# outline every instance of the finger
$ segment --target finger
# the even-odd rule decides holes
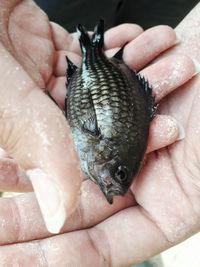
[[[181,55],[174,56],[170,56],[155,63],[142,70],[140,73],[143,76],[147,79],[152,87],[155,97],[157,103],[164,97],[171,92],[185,83],[195,75],[199,73],[199,67],[189,58],[185,56]],[[64,101],[66,94],[66,88],[65,84],[66,82],[66,78],[53,78],[48,85],[48,89],[51,93],[52,97],[56,100],[63,109],[64,106]],[[59,73],[65,75],[66,71],[66,64],[64,54],[58,61],[63,59],[63,63],[61,64],[58,63],[59,67]],[[79,64],[81,59],[78,57],[76,63]]]
[[[0,53],[2,53],[1,60],[3,68],[0,68],[0,74],[2,78],[0,81],[0,94],[1,92],[0,105],[1,118],[0,123],[0,143],[1,147],[5,147],[8,152],[18,163],[23,169],[28,170],[27,174],[33,186],[43,215],[47,226],[50,231],[58,232],[64,223],[66,217],[70,215],[77,204],[80,192],[81,179],[78,158],[74,149],[71,132],[66,120],[61,110],[38,88],[35,85],[23,69],[9,54],[1,45]],[[7,75],[5,73],[9,74],[9,80]]]
[[[106,31],[104,37],[104,46],[105,50],[114,48],[118,47],[122,47],[124,44],[128,43],[134,39],[138,36],[143,32],[143,30],[139,25],[135,24],[131,24],[125,23],[127,24],[122,24],[112,28]]]
[[[52,33],[52,37],[54,41],[55,48],[57,51],[64,50],[73,52],[77,52],[78,51],[80,53],[79,43],[77,38],[76,35],[72,34],[71,34],[67,31],[61,26],[56,23],[52,22],[51,23]]]
[[[161,148],[171,144],[178,140],[184,139],[184,132],[183,128],[179,125],[177,121],[171,117],[166,115],[157,115],[151,124],[150,128],[148,144],[147,153],[149,153],[153,151]],[[1,158],[0,165],[0,187],[2,191],[18,191],[23,192],[32,190],[30,182],[24,171],[22,171],[18,164],[12,159],[7,157],[5,158]]]
[[[25,172],[14,159],[8,156],[6,152],[2,149],[0,147],[0,191],[24,192],[33,191],[30,181],[27,176]]]
[[[135,69],[139,69],[147,64],[159,54],[175,44],[176,40],[176,36],[174,31],[170,27],[166,26],[158,26],[150,29],[146,31],[142,34],[142,29],[138,25],[130,24],[123,24],[108,30],[105,34],[105,49],[111,49],[111,52],[108,54],[113,54],[113,50],[120,47],[129,42],[135,38],[137,38],[127,45],[124,50],[124,59],[127,64],[131,67]],[[69,36],[69,34],[65,32],[66,37],[64,38],[66,39],[64,43],[68,43],[67,47],[59,47],[60,49],[69,51],[80,54],[80,50],[78,41],[74,33]],[[155,35],[161,36],[163,38],[155,39]],[[136,36],[141,35],[138,37]],[[58,39],[61,40],[62,38]]]
[[[149,81],[153,89],[156,98],[156,102],[158,102],[168,94],[185,83],[195,75],[199,72],[196,65],[191,59],[186,56],[180,55],[173,55],[175,56],[170,56],[163,59],[144,69],[140,72],[142,76],[146,77]]]
[[[61,50],[75,53],[79,55],[81,55],[81,51],[79,41],[75,32],[74,33],[70,33],[67,31],[61,26],[56,23],[52,22],[51,21],[52,33],[52,39],[53,37],[55,47],[57,51],[61,51]],[[92,32],[88,31],[88,32],[90,36]]]
[[[144,66],[148,63],[159,54],[174,44],[176,40],[175,32],[169,27],[165,26],[157,26],[143,33],[132,42],[127,45],[124,50],[124,59],[127,64],[134,69],[138,69],[136,65],[138,61]],[[138,25],[128,24],[123,24],[119,26],[111,29],[105,35],[105,42],[108,42],[105,46],[107,50],[106,53],[108,57],[113,56],[118,50],[122,46],[127,43],[132,39],[139,35],[139,30],[138,31],[134,27]],[[65,57],[66,53],[62,52],[57,53],[56,68],[55,74],[58,76],[64,76],[66,72],[66,66]],[[81,58],[77,54],[71,53],[69,57],[75,65],[80,66]],[[162,36],[163,34],[163,38],[159,39],[159,43],[154,37],[158,33]],[[118,39],[115,38],[115,34],[117,33],[117,29],[121,32],[117,34]],[[148,50],[145,54],[141,49]],[[149,50],[149,43],[153,44]],[[129,64],[131,62],[134,64]],[[127,28],[127,31],[124,30]]]
[[[22,7],[10,2],[9,6],[5,10],[10,10],[13,8],[14,12],[12,18],[7,13],[6,17],[1,17],[1,24],[4,25],[6,20],[9,19],[9,30],[5,28],[4,32],[1,36],[1,41],[9,52],[9,53],[13,55],[18,62],[22,65],[24,69],[40,88],[45,88],[45,84],[48,80],[52,72],[53,59],[54,53],[54,49],[53,44],[51,38],[51,31],[49,25],[49,21],[46,14],[33,2],[31,6],[29,2],[24,2]],[[21,42],[21,38],[23,41]]]
[[[81,56],[73,52],[61,51],[57,51],[56,54],[55,60],[55,64],[54,75],[57,76],[66,76],[66,72],[68,65],[67,67],[67,62],[66,57],[70,59],[73,63],[75,66],[80,67],[82,59]]]
[[[39,250],[47,261],[46,265],[59,266],[64,261],[70,265],[77,265],[81,262],[85,266],[105,266],[105,262],[114,266],[127,266],[138,263],[163,250],[185,238],[192,232],[196,232],[199,228],[198,219],[182,187],[177,179],[173,179],[171,171],[174,167],[170,165],[170,159],[163,155],[155,158],[153,154],[145,167],[145,171],[140,175],[135,188],[138,201],[144,205],[145,210],[138,206],[132,207],[117,213],[91,229],[73,232],[46,239],[42,241],[31,243],[25,243],[18,245],[0,247],[0,262],[8,263],[12,266],[14,255],[19,255],[19,260],[23,262],[31,258],[35,265],[40,257]],[[92,257],[85,257],[86,254]],[[157,178],[162,176],[162,180]]]
[[[48,84],[47,89],[53,99],[54,99],[58,106],[64,109],[65,103],[66,91],[67,93],[66,84],[66,77],[52,77]]]
[[[46,101],[47,96],[43,95],[43,100],[36,95],[33,99],[37,99],[38,104],[34,103],[34,107],[35,113],[32,117],[32,122],[30,126],[31,136],[32,137],[25,142],[34,142],[37,146],[37,150],[31,151],[31,155],[30,162],[32,163],[27,172],[27,174],[32,184],[42,213],[47,227],[49,231],[55,233],[59,232],[64,223],[65,219],[72,213],[79,199],[79,193],[81,181],[80,176],[79,164],[76,152],[75,153],[70,129],[64,116],[53,102],[50,106]],[[43,116],[40,104],[46,102],[45,109],[43,107]],[[41,115],[44,121],[40,122]],[[41,103],[38,99],[42,100]],[[48,192],[46,193],[47,188],[48,188]]]
[[[42,263],[45,266],[62,266],[63,261],[66,266],[79,266],[81,262],[81,266],[95,266],[100,267],[111,266],[130,266],[139,262],[140,262],[149,257],[168,247],[169,245],[164,236],[154,223],[143,214],[139,208],[135,207],[136,208],[130,208],[113,216],[107,220],[92,229],[73,232],[66,234],[60,235],[43,240],[31,243],[26,243],[4,246],[0,248],[0,264],[11,266],[24,262],[29,266],[36,266]]]
[[[163,57],[174,54],[180,53],[190,57],[195,60],[199,62],[200,62],[199,44],[200,36],[199,26],[200,22],[199,11],[199,3],[198,3],[193,10],[190,11],[187,15],[178,25],[175,30],[178,35],[180,40],[181,40],[180,44],[176,47],[165,52],[162,56]]]
[[[27,193],[22,195],[11,198],[0,198],[0,222],[4,222],[4,224],[0,224],[0,244],[6,244],[45,238],[51,235],[46,228],[34,193]],[[62,229],[62,232],[68,232],[81,229],[85,229],[93,226],[106,219],[120,210],[136,204],[133,196],[130,192],[124,197],[116,197],[113,205],[108,204],[105,198],[102,194],[97,186],[91,181],[88,180],[83,182],[81,199],[79,205],[73,214],[67,219],[65,224]],[[31,227],[36,224],[37,224],[37,227]]]
[[[74,265],[80,263],[90,266],[105,266],[105,262],[114,266],[129,266],[145,260],[151,256],[154,255],[185,238],[190,234],[199,231],[198,217],[192,208],[191,203],[184,191],[177,178],[173,179],[171,175],[172,166],[170,166],[171,161],[160,153],[161,156],[153,157],[148,166],[142,175],[138,180],[138,184],[136,190],[137,199],[144,205],[145,209],[140,206],[131,207],[117,213],[101,223],[87,231],[79,231],[45,240],[40,243],[46,256],[47,261],[51,262],[55,256],[49,251],[48,246],[49,242],[57,247],[61,243],[61,253],[66,247],[70,247],[66,259],[70,264],[73,260]],[[71,255],[77,254],[77,250],[84,252],[79,254],[76,262],[71,257]],[[89,263],[85,261],[84,254],[91,255],[93,257]],[[63,258],[63,254],[58,255],[58,259]]]
[[[183,139],[185,135],[183,127],[181,127],[179,123],[173,118],[169,116],[165,115],[156,115],[156,116],[153,120],[150,126],[148,145],[146,153],[149,153],[155,150],[157,150],[167,146],[175,142],[176,141]]]
[[[69,58],[76,66],[80,66],[81,61],[81,57],[80,46],[77,38],[75,34],[68,35],[70,34],[65,31],[65,29],[63,33],[63,28],[56,24],[53,24],[57,30],[54,34],[59,35],[59,32],[62,32],[62,36],[53,37],[57,40],[62,43],[58,46],[57,45],[58,50],[64,50],[62,51],[58,51],[56,58],[57,58],[56,62],[55,76],[64,76],[66,72],[66,67],[65,56],[69,56]],[[108,55],[112,55],[121,47],[135,38],[143,31],[141,27],[135,24],[123,24],[106,31],[104,38],[105,40],[104,45],[105,49],[108,49]],[[68,46],[62,44],[64,43],[68,44]],[[64,40],[61,42],[62,38]],[[66,50],[66,52],[63,51]]]
[[[105,39],[104,43],[105,47],[105,49],[108,49],[116,47],[120,47],[124,45],[126,43],[130,41],[140,34],[141,34],[143,30],[139,25],[134,24],[130,24],[126,23],[128,24],[123,24],[112,28],[105,32],[104,39]],[[70,34],[63,28],[57,24],[52,22],[51,24],[52,28],[53,37],[55,44],[57,50],[63,50],[70,51],[76,53],[81,54],[80,47],[78,39],[76,35],[76,33]]]
[[[113,56],[122,48],[117,48],[119,47],[115,48],[112,48],[105,51],[105,55],[109,58],[115,57]]]
[[[145,65],[153,60],[153,59],[164,51],[176,44],[176,35],[173,29],[168,26],[157,26],[147,30],[136,38],[131,42],[125,46],[123,58],[126,63],[130,68],[138,70],[145,66]]]

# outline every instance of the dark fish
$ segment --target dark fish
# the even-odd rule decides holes
[[[150,122],[154,115],[156,108],[151,88],[146,80],[138,74],[129,69],[122,60],[122,50],[116,54],[113,58],[108,59],[105,55],[103,50],[104,40],[104,23],[101,19],[98,25],[97,24],[91,39],[82,24],[77,26],[77,30],[83,57],[81,68],[78,68],[68,59],[68,67],[67,75],[68,83],[68,91],[66,99],[66,113],[72,132],[77,151],[80,157],[81,167],[85,174],[89,176],[91,180],[97,183],[107,199],[109,203],[113,203],[113,196],[118,195],[124,195],[130,186],[134,178],[138,173],[146,149]]]

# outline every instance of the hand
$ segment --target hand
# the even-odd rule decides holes
[[[61,112],[39,88],[45,87],[60,105],[63,105],[66,93],[65,84],[65,77],[66,69],[65,54],[78,65],[81,61],[80,50],[77,38],[72,34],[68,33],[58,25],[49,22],[45,14],[31,1],[2,1],[0,5],[5,15],[0,17],[1,41],[1,78],[0,84],[1,89],[0,112],[1,119],[0,128],[1,163],[0,174],[0,187],[2,191],[15,191],[22,192],[31,191],[33,186],[48,230],[52,232],[59,232],[67,216],[69,216],[75,208],[79,198],[81,181],[80,173],[77,167],[78,161],[72,147],[70,149],[71,138],[66,120]],[[105,45],[109,53],[133,39],[141,33],[142,29],[136,25],[123,25],[113,30],[107,31],[105,38]],[[166,39],[168,35],[172,35],[170,42],[159,49],[164,50],[173,44],[175,36],[170,29],[166,29]],[[174,126],[172,139],[167,141],[173,142],[177,138],[178,132],[176,123],[171,121]],[[120,34],[120,38],[116,38],[116,32]],[[12,53],[13,59],[8,52]],[[6,26],[9,20],[9,27]],[[48,194],[45,193],[48,187]]]
[[[31,240],[45,238],[50,235],[45,228],[34,194],[29,193],[10,199],[0,199],[0,205],[2,226],[1,237],[1,245],[23,241],[27,241],[22,244],[16,244],[0,247],[0,260],[5,264],[21,263],[30,266],[43,265],[60,266],[69,264],[73,265],[81,264],[85,266],[104,266],[109,265],[120,266],[139,261],[165,248],[171,244],[163,234],[161,226],[156,226],[156,216],[149,218],[146,206],[141,204],[142,200],[155,210],[155,197],[159,196],[159,200],[158,204],[163,203],[161,212],[168,210],[165,204],[169,201],[169,194],[160,196],[159,195],[159,178],[167,173],[162,169],[152,179],[154,188],[148,179],[156,171],[154,167],[157,161],[152,161],[153,153],[147,157],[147,162],[129,194],[124,198],[119,197],[115,199],[115,203],[111,206],[107,204],[96,186],[89,180],[83,181],[81,200],[79,207],[68,219],[63,229],[64,234],[31,243]],[[189,80],[193,75],[195,71],[193,62],[186,57],[180,56],[174,56],[157,62],[142,71],[155,89],[156,99],[160,100],[163,96]],[[164,50],[175,42],[175,34],[168,28],[162,28],[158,27],[147,31],[125,47],[124,58],[129,65],[136,61],[134,68],[142,68]],[[148,152],[164,146],[178,138],[179,131],[176,123],[171,118],[159,115],[154,121],[151,128]],[[38,89],[28,94],[26,101],[31,107],[33,111],[30,117],[24,116],[32,121],[34,127],[42,116],[33,118],[35,112],[43,114],[39,106],[44,102],[48,108],[48,113],[51,111],[49,120],[52,124],[52,119],[59,110]],[[124,25],[114,29],[107,33],[108,40],[114,40],[114,35],[125,27],[129,29],[134,26]],[[12,85],[8,95],[12,93],[18,100],[22,97],[16,89],[18,85],[15,80],[16,76],[10,76],[10,80],[15,82],[15,91]],[[67,158],[62,151],[59,162],[54,163],[52,159],[46,161],[52,165],[49,175],[54,174],[57,165],[63,157]],[[74,166],[73,161],[67,164],[68,169],[65,178],[72,177]],[[61,140],[62,145],[72,143],[69,139],[67,130],[64,122],[60,124],[65,128],[65,142]],[[49,191],[48,185],[48,192],[45,196],[51,203],[54,192]],[[177,73],[176,68],[181,64],[184,71],[181,76]],[[24,166],[24,160],[20,161],[17,152],[14,157]],[[39,159],[47,159],[41,154],[35,162],[39,164]],[[168,130],[162,136],[163,123]],[[24,71],[20,70],[20,76],[23,80],[25,76]],[[58,153],[53,153],[53,158],[56,162]],[[162,38],[155,40],[154,35],[159,36],[163,34]],[[149,41],[151,45],[151,51],[145,52],[148,48]],[[9,188],[15,187],[16,179]],[[23,117],[18,118],[13,120],[20,122]],[[44,189],[42,185],[42,178],[38,185]],[[25,110],[23,100],[21,110]],[[37,152],[40,147],[43,154],[42,146],[37,146]],[[65,187],[68,194],[71,188]],[[43,176],[46,184],[50,182]],[[175,178],[172,174],[172,186]],[[60,72],[62,73],[64,69],[61,65]],[[6,180],[1,184],[6,187]],[[196,228],[189,227],[189,232]],[[15,62],[11,59],[11,67]],[[59,170],[63,171],[62,166],[59,166]],[[132,51],[138,51],[134,56]],[[19,188],[21,182],[19,178],[18,183]],[[132,196],[134,190],[136,199]],[[125,37],[122,44],[127,42]],[[33,126],[30,134],[34,133]],[[33,144],[29,143],[29,150]],[[35,139],[32,135],[30,141]],[[4,50],[4,55],[9,56]],[[85,253],[90,256],[85,258]],[[32,183],[36,184],[32,177]],[[151,192],[152,198],[148,198]],[[68,233],[73,230],[81,230]],[[153,242],[156,236],[157,242]],[[30,78],[26,75],[29,83]]]
[[[65,147],[71,140],[66,120],[61,112],[49,98],[38,88],[45,88],[62,107],[66,93],[65,83],[66,64],[65,55],[78,64],[81,60],[78,41],[73,34],[70,34],[56,24],[49,22],[46,15],[37,7],[33,1],[14,1],[1,1],[0,7],[4,12],[4,16],[0,16],[1,64],[1,70],[2,78],[0,82],[1,86],[0,115],[0,152],[1,156],[0,165],[0,190],[5,191],[16,191],[21,192],[32,191],[32,183],[36,193],[47,227],[52,232],[58,232],[65,221],[66,216],[70,215],[74,209],[79,198],[81,181],[80,173],[77,167],[78,161],[72,148]],[[130,32],[126,35],[121,28],[121,42],[129,41],[141,33],[142,29],[137,24],[129,27]],[[112,43],[109,48],[115,48]],[[46,188],[48,188],[48,195],[46,195]]]
[[[33,186],[47,227],[50,232],[59,232],[67,216],[71,214],[78,202],[81,179],[80,174],[77,168],[78,162],[72,147],[70,150],[71,138],[66,120],[60,111],[38,87],[42,84],[62,107],[66,95],[65,82],[66,65],[65,54],[76,64],[80,64],[81,60],[79,44],[76,38],[54,23],[49,23],[45,14],[31,1],[8,2],[4,1],[1,4],[5,14],[1,19],[1,41],[19,62],[15,61],[2,46],[2,71],[1,88],[2,92],[1,105],[1,124],[0,128],[1,136],[0,141],[1,149],[1,178],[0,185],[2,191],[31,191]],[[177,123],[167,117],[160,116],[154,122],[150,143],[152,147],[161,147],[172,142],[177,139],[178,135]],[[105,35],[105,47],[108,53],[112,53],[121,46],[130,41],[140,34],[142,30],[138,25],[126,24],[109,31]],[[163,32],[163,40],[155,45],[154,54],[148,53],[146,59],[146,63],[153,59],[155,54],[163,51],[175,43],[175,34],[169,27],[158,28],[152,33]],[[170,124],[169,138],[159,138],[152,133],[159,132],[160,127],[166,123]],[[182,76],[186,81],[194,73],[193,62],[191,71]],[[151,31],[144,36],[147,42],[150,35]],[[55,63],[51,59],[55,57]],[[3,89],[6,84],[7,90]],[[9,27],[6,25],[9,20]],[[48,187],[48,194],[45,193]],[[168,68],[173,67],[168,64]],[[174,90],[173,85],[170,90]]]

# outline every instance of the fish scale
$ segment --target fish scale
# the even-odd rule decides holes
[[[138,74],[128,68],[119,56],[120,52],[112,58],[107,58],[104,53],[103,48],[103,40],[104,34],[102,19],[95,29],[91,39],[82,25],[78,25],[77,30],[83,57],[82,64],[80,68],[75,67],[72,62],[68,60],[68,69],[67,73],[68,85],[68,92],[66,98],[66,112],[68,121],[71,128],[74,141],[80,160],[82,170],[92,181],[96,182],[106,197],[109,203],[112,203],[114,195],[124,195],[137,175],[143,159],[147,144],[148,135],[150,122],[154,115],[156,108],[151,88],[146,80]]]

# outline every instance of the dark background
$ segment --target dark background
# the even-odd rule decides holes
[[[108,28],[126,22],[130,22],[139,24],[145,29],[158,24],[166,24],[175,27],[183,18],[199,1],[195,0],[161,0],[157,1],[149,0],[87,0],[36,0],[35,2],[46,12],[51,20],[60,24],[70,32],[74,32],[77,24],[80,23],[85,25],[88,30],[92,30],[100,18],[105,18],[106,28]]]

